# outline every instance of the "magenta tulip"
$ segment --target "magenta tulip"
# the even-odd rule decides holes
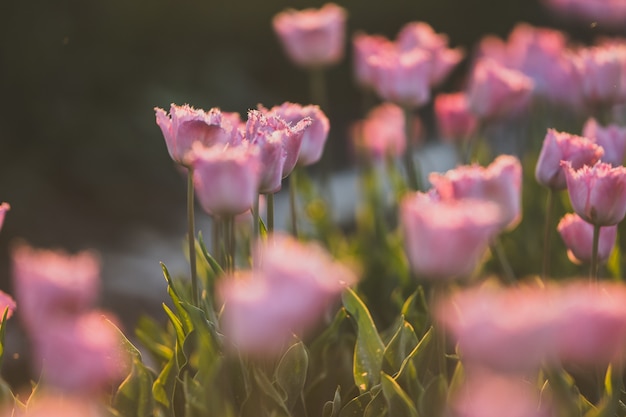
[[[568,250],[568,257],[573,263],[591,262],[592,258],[592,247],[594,227],[576,214],[568,213],[560,221],[557,228]],[[600,262],[606,262],[608,259],[613,249],[617,234],[617,225],[601,227],[599,233],[598,258]]]
[[[468,100],[466,94],[462,92],[447,94],[440,94],[435,97],[434,104],[434,108],[435,116],[441,139],[448,141],[458,139],[468,139],[476,132],[478,125],[478,121],[476,117],[470,110]]]

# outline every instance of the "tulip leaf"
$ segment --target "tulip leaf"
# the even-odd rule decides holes
[[[382,391],[387,404],[390,416],[399,417],[418,417],[418,414],[414,404],[406,393],[392,377],[382,372],[381,375],[381,379]]]
[[[372,399],[367,405],[363,414],[363,417],[388,417],[388,412],[387,414],[388,409],[387,402],[381,390],[379,390]]]
[[[380,372],[382,365],[384,350],[384,345],[379,335],[370,313],[365,305],[356,294],[356,293],[349,288],[343,292],[342,297],[344,306],[356,324],[357,328],[357,338],[354,353],[353,372],[355,384],[362,393],[370,389],[379,382]]]
[[[287,397],[285,402],[289,410],[291,411],[300,397],[304,387],[307,375],[308,365],[308,354],[304,345],[301,341],[291,346],[283,356],[278,365],[275,372],[275,378],[278,385],[285,393]]]
[[[404,361],[418,344],[418,339],[411,325],[407,322],[403,320],[386,347],[384,352],[383,371],[390,375],[393,375],[399,371]]]
[[[620,280],[622,276],[622,267],[621,269],[622,258],[621,249],[618,243],[616,243],[611,253],[607,262],[607,268],[611,275],[615,280]],[[616,239],[616,242],[620,242],[619,235]]]
[[[338,385],[334,394],[333,401],[327,401],[324,406],[322,413],[322,417],[339,417],[341,408],[341,389]]]
[[[363,417],[366,408],[373,398],[372,394],[368,391],[354,398],[347,403],[341,410],[338,417]]]
[[[418,401],[419,407],[421,414],[425,416],[442,415],[445,408],[448,392],[447,380],[443,374],[440,374],[430,380],[426,386]]]
[[[428,310],[426,298],[424,292],[423,287],[419,286],[413,294],[407,298],[402,307],[401,313],[405,320],[410,323],[417,336],[421,337],[428,329],[430,325],[430,317]]]
[[[113,408],[123,417],[149,417],[153,416],[154,408],[154,399],[152,395],[153,377],[152,373],[143,364],[139,358],[135,356],[132,360],[132,365],[131,372],[118,388],[113,400]]]
[[[198,241],[203,255],[205,259],[215,275],[220,276],[224,274],[224,272],[222,268],[212,255],[208,251],[203,240],[201,231],[198,236]]]
[[[2,316],[2,320],[0,323],[0,366],[2,365],[4,357],[5,349],[4,350],[5,339],[6,327],[9,309],[9,307],[6,307],[4,311]]]

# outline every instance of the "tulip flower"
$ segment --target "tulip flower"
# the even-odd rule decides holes
[[[539,183],[553,190],[561,190],[567,187],[565,176],[561,163],[562,160],[570,161],[574,169],[578,169],[585,165],[594,165],[604,154],[604,150],[588,138],[557,131],[549,128],[545,137],[535,170],[535,177]]]
[[[478,121],[476,117],[470,110],[468,100],[466,94],[462,92],[447,94],[439,94],[435,97],[434,104],[434,108],[435,116],[439,130],[440,136],[443,140],[468,139],[475,133],[478,127]]]
[[[594,227],[576,214],[568,213],[560,221],[557,228],[568,250],[568,257],[573,263],[591,262],[592,258],[592,247]],[[599,235],[598,258],[600,262],[606,262],[608,259],[613,249],[617,234],[617,225],[601,227]]]
[[[10,206],[8,203],[4,202],[0,204],[0,229],[1,231],[2,227],[6,214],[6,212],[10,210]]]
[[[494,202],[473,199],[447,200],[438,201],[436,197],[417,192],[408,195],[402,200],[400,210],[400,222],[404,235],[405,250],[412,270],[422,277],[436,279],[449,279],[469,276],[482,260],[491,240],[499,230],[502,223],[501,212]]]
[[[353,139],[356,146],[375,159],[380,160],[387,156],[399,156],[403,154],[406,148],[406,137],[405,118],[403,109],[392,103],[383,103],[370,111],[366,119],[356,124],[353,129]]]
[[[601,160],[614,166],[618,166],[622,165],[626,154],[626,128],[612,124],[605,127],[601,125],[593,118],[589,118],[583,128],[582,136],[589,138],[604,149],[604,154]]]
[[[573,58],[581,85],[581,93],[586,103],[593,107],[602,106],[611,106],[624,101],[626,97],[626,83],[624,79],[624,66],[626,62],[626,46],[615,44],[607,44],[592,47],[579,49]]]
[[[587,24],[590,22],[595,22],[602,26],[607,26],[613,28],[621,28],[626,22],[626,4],[621,0],[544,0],[544,2],[556,12],[575,18]]]
[[[362,33],[358,33],[353,37],[354,63],[354,72],[356,80],[361,86],[370,88],[374,87],[375,71],[369,59],[374,56],[392,53],[396,45],[391,41],[385,37],[377,35],[369,35]]]
[[[345,23],[347,14],[344,8],[329,2],[320,9],[307,9],[300,11],[290,9],[276,15],[273,20],[273,27],[288,56],[296,65],[306,68],[315,68],[328,66],[338,63],[343,56],[345,37]]]
[[[592,166],[584,166],[577,171],[568,160],[561,163],[564,168],[567,182],[567,187],[572,205],[575,212],[586,221],[596,226],[608,226],[617,224],[622,221],[626,213],[626,168],[622,166],[613,168],[610,164],[599,162]]]

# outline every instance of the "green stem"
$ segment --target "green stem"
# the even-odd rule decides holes
[[[290,176],[289,193],[289,199],[291,219],[292,232],[294,237],[298,238],[297,213],[296,201],[297,183],[297,174],[298,168],[296,167],[292,172]]]
[[[270,194],[266,194],[267,210],[267,226],[269,234],[274,232],[274,195],[275,194],[271,193]]]
[[[494,251],[500,263],[506,282],[511,283],[516,283],[516,278],[514,272],[509,262],[504,250],[501,240],[498,235],[494,240],[491,246],[492,251]]]
[[[593,238],[592,254],[591,263],[590,277],[591,281],[597,281],[598,277],[599,263],[598,254],[599,238],[601,226],[597,225],[594,225]]]
[[[554,200],[554,190],[550,188],[548,194],[546,208],[546,215],[544,233],[544,246],[542,274],[542,278],[545,280],[550,272],[550,261],[551,241],[552,213],[554,210],[555,201]]]
[[[259,236],[259,227],[260,215],[259,204],[260,194],[257,194],[253,204],[254,204],[252,211],[253,225],[253,245],[255,241],[256,242]]]
[[[229,215],[227,219],[227,229],[229,248],[229,257],[230,261],[229,265],[231,274],[235,269],[236,243],[235,226],[235,220],[233,215]]]
[[[413,138],[415,134],[413,127],[413,113],[411,108],[407,106],[404,106],[405,125],[406,145],[406,149],[404,155],[404,161],[408,184],[411,191],[421,190],[419,173],[416,167],[413,157]]]
[[[328,111],[328,101],[326,87],[325,72],[325,68],[314,68],[309,71],[309,80],[310,98],[312,101],[312,103],[318,105],[323,111]]]
[[[193,168],[188,168],[187,195],[187,207],[188,229],[188,240],[190,267],[192,291],[192,304],[195,306],[200,306],[200,301],[198,295],[198,287],[196,265],[195,236],[194,213],[194,195],[193,172]]]

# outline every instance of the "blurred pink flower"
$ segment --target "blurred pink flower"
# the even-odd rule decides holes
[[[626,22],[626,3],[622,0],[544,0],[544,2],[555,11],[582,21],[586,24],[594,22],[604,26],[608,26],[612,28],[622,28]]]
[[[626,213],[626,168],[622,166],[613,168],[610,164],[599,162],[592,166],[584,166],[578,170],[573,167],[571,161],[562,161],[561,164],[564,168],[570,200],[575,212],[586,221],[595,225],[604,226],[614,225],[622,221]]]
[[[0,204],[0,229],[1,231],[2,227],[6,214],[6,212],[10,210],[10,206],[8,203],[4,202]]]
[[[222,318],[224,333],[240,351],[256,355],[274,355],[280,353],[295,334],[301,334],[317,322],[330,301],[336,297],[345,286],[353,284],[356,280],[354,273],[341,263],[334,261],[322,247],[314,243],[302,243],[290,237],[282,235],[275,235],[270,239],[259,243],[254,254],[254,269],[235,276],[228,277],[220,281],[217,292],[225,304]]]
[[[469,106],[473,113],[481,119],[496,119],[504,117],[514,116],[526,110],[529,104],[534,85],[532,80],[519,71],[508,69],[491,59],[479,59],[472,71],[467,91]]]
[[[432,70],[432,65],[429,52],[416,48],[406,52],[398,50],[388,51],[384,54],[374,55],[369,58],[368,62],[371,66],[373,76],[372,81],[374,90],[383,100],[390,101],[402,106],[419,107],[427,103],[430,99],[430,78]]]
[[[626,52],[626,46],[621,44],[606,44],[578,49],[572,58],[577,72],[583,99],[590,107],[601,106],[611,106],[623,102],[626,98],[626,82],[625,78]]]
[[[443,200],[455,200],[468,198],[492,201],[499,205],[501,218],[501,227],[511,229],[517,226],[521,219],[522,212],[521,203],[522,167],[518,158],[508,155],[501,155],[485,168],[478,165],[467,165],[458,167],[443,174],[430,173],[429,180]]]
[[[307,9],[300,11],[289,9],[276,15],[273,20],[273,27],[289,58],[297,65],[307,68],[324,67],[338,63],[343,58],[345,38],[345,23],[347,16],[346,10],[333,3],[328,3],[319,9]]]
[[[576,214],[568,213],[560,221],[557,228],[568,250],[568,256],[571,261],[575,263],[590,262],[592,257],[593,225],[585,221]],[[607,261],[613,249],[617,234],[617,225],[600,227],[598,253],[598,257],[601,262]]]
[[[47,385],[64,391],[88,394],[96,393],[101,389],[108,387],[111,383],[118,382],[129,372],[129,359],[126,351],[122,351],[122,344],[118,330],[109,322],[105,318],[102,312],[94,311],[69,319],[51,321],[34,338],[34,353],[37,370],[42,375],[42,379]]]
[[[476,131],[478,126],[478,121],[474,114],[470,111],[467,97],[465,93],[461,92],[447,94],[439,94],[435,97],[434,104],[434,110],[440,135],[443,140],[466,139],[470,138]]]
[[[253,110],[249,111],[246,125],[245,138],[252,144],[259,148],[261,165],[259,189],[259,193],[274,193],[280,190],[282,180],[292,171],[296,164],[301,147],[304,133],[313,121],[307,117],[303,118],[293,127],[276,114],[272,113],[261,107],[261,110]]]
[[[61,251],[35,249],[23,244],[12,250],[13,282],[17,301],[20,306],[20,317],[32,337],[50,325],[51,321],[61,319],[65,317],[74,317],[87,311],[92,307],[96,300],[100,283],[100,261],[94,253],[86,251],[71,255]]]
[[[440,84],[450,73],[453,69],[464,58],[464,52],[459,48],[454,49],[448,48],[448,37],[443,34],[437,34],[430,25],[425,22],[410,22],[403,27],[398,34],[397,39],[397,44],[400,50],[407,52],[416,49],[427,51],[430,56],[431,66],[430,83],[431,87]]]
[[[193,167],[193,178],[196,194],[201,205],[208,214],[219,216],[241,214],[251,208],[258,193],[261,171],[261,161],[258,147],[245,143],[239,146],[212,147],[206,148],[199,144],[195,145],[188,155],[189,164]]]
[[[104,414],[101,405],[91,399],[85,398],[79,395],[68,395],[65,393],[56,393],[54,394],[37,392],[37,395],[31,396],[28,400],[28,406],[24,408],[17,407],[9,409],[4,412],[0,412],[0,416],[5,417],[104,417],[109,414]]]
[[[198,142],[205,146],[221,145],[232,142],[237,138],[238,114],[223,114],[217,107],[206,112],[200,109],[195,109],[189,105],[179,106],[172,104],[168,115],[162,108],[155,108],[156,121],[164,136],[168,151],[171,157],[175,162],[185,165],[186,154],[191,150],[193,143]]]
[[[371,110],[368,114],[366,119],[356,123],[353,129],[353,140],[357,148],[361,149],[368,155],[375,159],[382,159],[388,156],[399,156],[403,154],[406,148],[406,139],[405,118],[403,109],[392,103],[384,103]]]
[[[5,309],[7,312],[7,320],[11,317],[16,309],[16,304],[12,297],[4,292],[0,290],[0,323],[2,319]]]
[[[394,43],[385,37],[378,35],[369,35],[362,33],[356,33],[353,38],[353,49],[354,53],[353,62],[356,81],[363,87],[374,87],[375,71],[369,61],[370,57],[392,53],[395,47]]]
[[[302,120],[307,118],[311,120],[311,124],[303,131],[300,148],[297,157],[297,165],[306,166],[316,163],[321,159],[330,128],[329,120],[322,110],[316,105],[310,105],[304,106],[295,103],[285,102],[279,106],[275,106],[268,111],[270,114],[274,114],[291,124],[298,123]],[[292,165],[287,158],[286,167]],[[291,168],[287,171],[291,172]]]
[[[535,173],[536,180],[542,185],[557,190],[561,190],[567,188],[565,174],[561,165],[561,161],[565,160],[571,162],[573,168],[578,169],[585,165],[594,165],[604,154],[604,150],[588,138],[557,131],[549,128],[544,140],[537,163]]]
[[[592,140],[604,149],[604,154],[601,160],[614,166],[618,166],[622,165],[626,154],[626,128],[613,124],[604,127],[597,122],[595,118],[589,118],[584,125],[582,135]]]
[[[484,256],[491,239],[500,229],[502,222],[500,209],[494,202],[471,199],[449,200],[438,200],[435,196],[418,192],[407,195],[402,201],[400,208],[400,223],[403,231],[405,251],[412,270],[422,278],[443,279],[450,279],[469,276],[478,265]]]

